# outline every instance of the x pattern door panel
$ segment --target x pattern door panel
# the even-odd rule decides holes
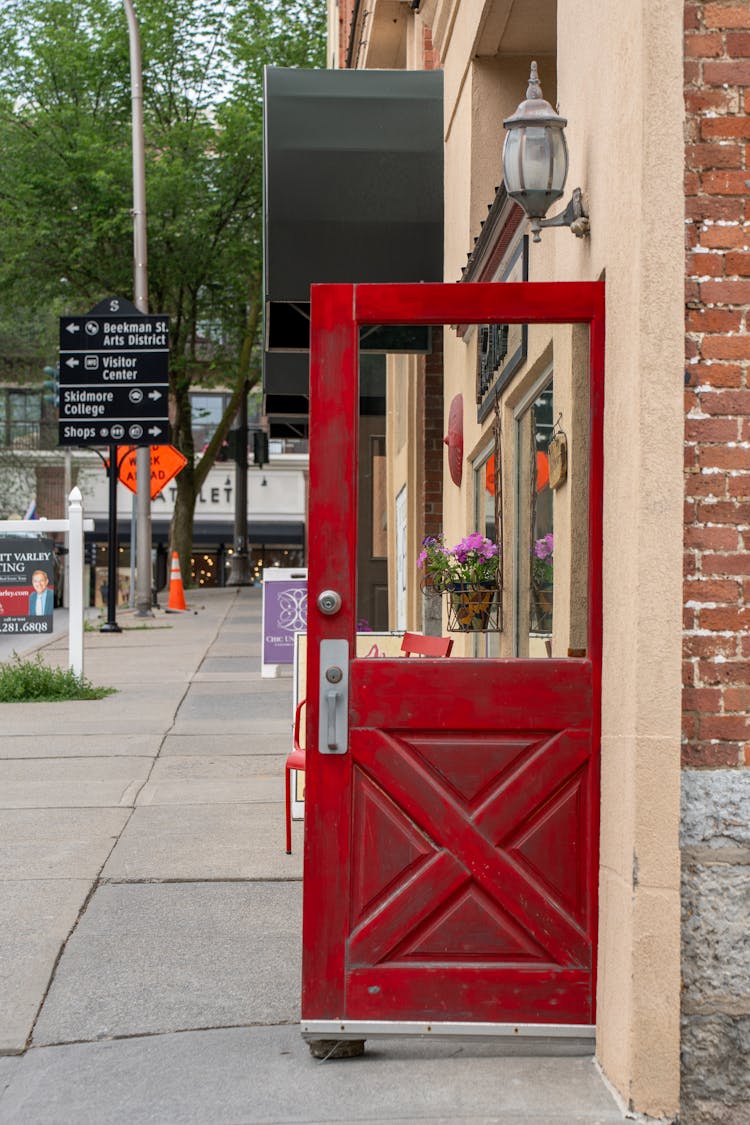
[[[590,794],[591,733],[589,729],[555,728],[518,730],[352,729],[350,925],[346,947],[347,1013],[351,1019],[389,1019],[396,1010],[404,1019],[440,1019],[449,1008],[453,1020],[587,1022],[591,1016],[591,882],[586,864],[591,815]],[[465,998],[467,979],[480,974],[488,985],[480,1000]],[[451,679],[447,669],[433,668],[428,679]],[[381,666],[371,674],[377,679],[388,670]],[[408,980],[408,1004],[402,992]],[[369,682],[368,696],[377,689]]]

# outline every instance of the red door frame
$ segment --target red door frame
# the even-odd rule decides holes
[[[318,720],[319,645],[323,639],[346,639],[353,655],[356,638],[356,525],[358,466],[356,422],[359,402],[358,354],[360,326],[384,324],[448,324],[497,323],[584,324],[589,326],[590,448],[589,471],[588,648],[584,662],[592,698],[591,734],[597,756],[600,739],[602,624],[602,584],[603,422],[605,310],[603,282],[523,283],[317,285],[312,287],[310,450],[308,668],[307,746],[302,1021],[346,1019],[345,948],[347,932],[348,866],[331,858],[349,855],[351,754],[325,756],[317,754]],[[594,906],[597,898],[599,778],[598,759],[592,777],[596,830],[591,844],[595,859],[589,871]],[[334,616],[326,616],[317,609],[316,598],[325,588],[339,591],[343,608]],[[596,951],[596,908],[591,923],[592,948]],[[341,534],[341,508],[352,514]],[[591,1015],[593,1021],[596,963],[594,955]],[[548,672],[570,661],[545,661]]]

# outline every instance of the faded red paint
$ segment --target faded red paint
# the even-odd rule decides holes
[[[603,288],[602,284],[507,284],[314,286],[312,292],[309,614],[308,686],[318,684],[320,640],[345,637],[354,652],[358,378],[357,340],[360,323],[459,323],[586,322],[590,325],[591,399],[589,614],[588,656],[582,660],[351,660],[349,753],[332,757],[317,753],[318,693],[311,689],[308,709],[302,1019],[589,1023],[594,1021],[597,895],[601,660],[601,508],[602,502]],[[340,591],[344,607],[334,618],[319,613],[314,602],[324,587]]]

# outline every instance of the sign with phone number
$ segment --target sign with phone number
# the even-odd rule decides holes
[[[20,537],[0,538],[0,634],[19,633],[50,633],[53,629],[54,583],[53,544],[51,540],[32,536]]]

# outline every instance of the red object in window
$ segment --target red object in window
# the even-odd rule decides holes
[[[489,495],[494,496],[496,487],[495,480],[495,456],[493,453],[488,459],[485,466],[485,489]]]
[[[547,452],[536,452],[536,491],[541,492],[545,487],[549,485],[549,458]]]

